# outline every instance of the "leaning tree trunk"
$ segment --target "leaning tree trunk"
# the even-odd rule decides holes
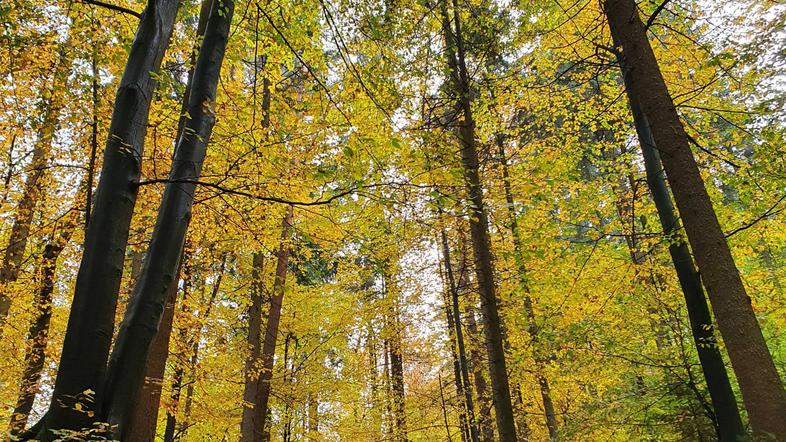
[[[443,28],[450,75],[459,103],[462,120],[458,134],[461,145],[461,158],[465,181],[470,228],[476,275],[481,301],[481,311],[483,315],[485,340],[488,354],[488,361],[497,428],[501,442],[516,442],[516,433],[512,402],[510,393],[497,300],[487,215],[484,202],[479,167],[479,156],[477,151],[469,74],[467,70],[458,2],[453,0],[453,20],[449,18],[446,2],[442,2]]]
[[[150,104],[156,82],[155,78],[170,39],[179,2],[175,0],[150,0],[143,14],[131,47],[126,67],[118,90],[94,207],[87,231],[61,358],[50,407],[36,437],[47,442],[57,436],[50,430],[79,430],[88,426],[97,419],[107,359],[113,333],[115,313],[131,219],[135,203]]]
[[[68,86],[68,77],[71,71],[74,51],[69,40],[59,46],[58,58],[55,64],[52,82],[40,104],[41,120],[38,124],[37,137],[34,146],[28,174],[22,188],[22,195],[14,210],[11,230],[0,268],[0,330],[5,323],[12,303],[12,297],[9,293],[9,285],[14,283],[19,276],[35,210],[43,191],[45,171],[50,160],[53,141],[61,111],[64,105],[64,96]]]
[[[499,151],[504,190],[509,217],[509,228],[513,237],[514,255],[519,281],[519,287],[522,291],[524,308],[528,323],[527,332],[530,338],[535,364],[535,376],[538,382],[542,399],[547,428],[550,440],[556,440],[559,429],[550,389],[550,384],[544,373],[544,359],[540,354],[538,330],[527,273],[528,274],[522,251],[524,243],[518,223],[518,217],[516,212],[507,160],[504,147],[504,138],[500,135],[496,135],[496,141]],[[521,427],[526,423],[522,422]]]
[[[267,321],[261,353],[261,371],[259,377],[260,384],[255,401],[255,407],[259,408],[262,414],[260,419],[255,419],[255,425],[254,434],[261,432],[262,437],[256,440],[267,442],[271,439],[266,424],[270,413],[269,402],[271,391],[271,383],[277,338],[285,287],[290,248],[290,240],[293,217],[293,208],[290,206],[282,222],[281,240],[277,256],[277,263],[272,295],[270,301]]]
[[[634,0],[606,0],[604,6],[615,45],[621,48],[629,92],[638,102],[649,124],[690,243],[733,367],[736,374],[754,433],[761,436],[767,435],[786,441],[786,394],[768,349],[742,281],[690,147],[689,141],[659,68]]]
[[[689,248],[681,233],[682,227],[673,205],[661,164],[660,155],[657,149],[648,123],[635,96],[629,93],[628,97],[643,154],[648,186],[652,195],[664,234],[669,238],[669,250],[678,279],[683,292],[694,342],[712,402],[719,439],[723,441],[734,441],[743,436],[745,432],[725,365],[716,341],[712,319],[699,275],[695,268]],[[629,81],[628,71],[621,64],[626,81]]]
[[[215,103],[217,86],[228,39],[234,8],[232,0],[213,1],[195,67],[188,107],[189,117],[176,148],[169,181],[166,185],[157,221],[146,256],[142,272],[121,326],[109,364],[102,414],[112,427],[112,435],[120,440],[124,435],[136,401],[136,394],[144,379],[144,365],[150,345],[159,325],[169,286],[176,283],[175,277],[191,215],[195,191],[215,120]]]
[[[63,223],[46,244],[43,251],[39,270],[40,282],[34,301],[35,320],[30,326],[27,339],[27,347],[25,357],[25,366],[15,408],[12,413],[9,428],[9,433],[12,437],[21,435],[25,428],[37,394],[46,356],[45,354],[49,332],[52,313],[52,298],[56,281],[57,261],[61,253],[68,244],[72,235],[76,228],[78,216],[80,212],[75,206],[65,218]]]

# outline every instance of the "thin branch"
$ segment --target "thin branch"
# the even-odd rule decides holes
[[[751,221],[731,231],[724,236],[728,238],[739,232],[750,228],[759,222],[771,216],[776,215],[785,210],[786,208],[782,208],[775,210],[778,205],[786,199],[786,194],[784,194],[772,205],[764,212],[759,216]]]
[[[645,25],[645,30],[648,30],[652,24],[653,24],[657,17],[663,10],[670,1],[671,0],[664,0],[655,10],[650,16],[647,21]]]
[[[361,187],[353,187],[333,195],[326,199],[310,201],[301,201],[289,200],[279,197],[258,195],[247,192],[227,188],[217,184],[195,180],[183,179],[174,180],[166,179],[152,179],[138,182],[138,186],[163,183],[190,184],[211,188],[224,193],[251,198],[253,199],[278,203],[295,206],[315,206],[328,204],[340,198],[356,192]]]
[[[126,14],[131,15],[141,20],[142,14],[136,11],[120,6],[111,4],[98,0],[78,0],[83,3],[105,8],[118,12]]]

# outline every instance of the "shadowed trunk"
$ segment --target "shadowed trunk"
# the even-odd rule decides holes
[[[170,39],[179,2],[175,0],[149,0],[131,46],[125,71],[120,82],[105,152],[101,177],[84,244],[84,251],[79,270],[61,358],[50,407],[37,435],[39,440],[50,441],[56,437],[52,430],[78,430],[90,426],[98,417],[98,408],[114,326],[115,311],[121,280],[130,224],[136,199],[150,103],[156,83],[155,78]]]
[[[217,88],[234,9],[232,0],[213,1],[195,67],[188,103],[188,118],[176,148],[169,181],[166,185],[156,224],[146,256],[141,275],[119,331],[109,364],[106,383],[106,397],[103,402],[103,412],[115,438],[123,438],[135,404],[136,394],[144,378],[144,362],[160,322],[169,286],[176,283],[175,277],[191,215],[196,185],[193,181],[199,179],[215,119],[214,108]]]
[[[733,367],[736,374],[754,433],[762,437],[767,436],[786,441],[786,394],[760,329],[754,312],[711,202],[689,144],[689,139],[680,120],[647,37],[646,30],[639,16],[634,0],[607,0],[604,6],[615,45],[620,48],[628,92],[639,104],[643,114],[649,124],[654,143],[658,150],[684,226]]]
[[[734,441],[745,434],[736,401],[716,339],[712,320],[699,275],[695,268],[689,248],[682,235],[680,222],[673,205],[657,149],[648,123],[635,96],[628,93],[629,102],[632,112],[643,155],[648,185],[655,204],[664,234],[669,238],[669,250],[678,279],[684,295],[693,338],[713,406],[715,421],[719,439],[723,441]],[[623,66],[623,76],[629,81],[625,68]]]

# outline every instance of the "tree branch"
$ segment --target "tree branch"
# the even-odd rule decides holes
[[[141,19],[142,14],[138,12],[131,9],[116,5],[111,4],[98,0],[78,0],[83,3],[105,8],[118,12],[126,14],[131,15],[139,19]]]

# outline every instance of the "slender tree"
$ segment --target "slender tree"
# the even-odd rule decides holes
[[[469,72],[466,65],[466,53],[463,39],[458,1],[453,1],[452,18],[448,10],[447,2],[441,2],[442,23],[450,77],[459,107],[461,119],[458,135],[461,146],[461,162],[463,167],[469,213],[469,220],[474,259],[476,277],[481,300],[481,311],[483,315],[485,340],[487,351],[495,414],[499,438],[503,442],[511,442],[516,440],[516,432],[503,345],[503,340],[498,309],[493,264],[486,209],[484,203],[480,172],[479,156],[477,151]]]
[[[127,442],[143,442],[155,440],[163,381],[169,352],[169,346],[177,302],[178,284],[180,269],[182,265],[182,259],[177,272],[176,283],[170,286],[160,326],[151,344],[146,364],[144,382],[138,393],[137,404],[133,411],[133,415],[129,423],[129,429],[126,438]]]
[[[450,246],[446,232],[443,228],[440,232],[440,239],[449,295],[446,300],[448,324],[451,330],[451,334],[455,339],[456,343],[454,349],[457,368],[456,372],[458,393],[463,397],[462,421],[466,421],[469,431],[470,441],[479,442],[479,435],[474,413],[474,406],[470,384],[465,342],[460,311],[459,288],[456,281],[451,260]]]
[[[634,0],[606,0],[604,8],[615,44],[620,49],[629,94],[635,98],[648,122],[689,241],[710,300],[720,332],[724,339],[732,365],[736,374],[754,433],[761,436],[768,435],[779,440],[786,440],[786,394],[761,331],[750,301],[714,210],[689,144],[689,140],[668,90],[649,42],[644,24],[641,20]]]
[[[27,347],[25,355],[25,364],[16,404],[10,419],[9,432],[10,436],[20,436],[24,430],[37,395],[46,357],[45,353],[48,341],[52,311],[52,299],[55,287],[57,272],[57,262],[60,255],[68,244],[78,224],[79,209],[75,207],[70,209],[68,214],[56,226],[50,238],[46,241],[39,266],[38,274],[40,279],[40,284],[37,289],[34,301],[35,320],[30,326],[27,339]]]
[[[290,249],[290,241],[293,217],[293,209],[291,205],[282,221],[282,230],[277,259],[273,289],[270,301],[267,320],[261,354],[261,371],[259,377],[260,388],[258,389],[254,404],[262,411],[261,420],[255,420],[255,425],[262,425],[262,436],[258,441],[267,442],[271,439],[266,424],[270,414],[269,401],[271,393],[271,383],[275,352],[286,280]]]
[[[245,376],[243,398],[243,407],[240,438],[241,442],[252,442],[261,438],[264,430],[264,410],[256,405],[256,399],[260,389],[261,335],[264,298],[264,285],[262,277],[263,271],[264,255],[260,252],[253,254],[251,291],[250,295],[251,301],[248,311],[248,331],[246,341],[250,352],[246,358],[244,374]]]
[[[522,251],[524,243],[519,226],[512,189],[507,157],[505,152],[504,137],[499,133],[495,138],[497,146],[502,173],[503,184],[508,214],[508,227],[513,238],[514,256],[517,272],[519,287],[521,291],[525,314],[528,322],[527,329],[531,344],[535,362],[535,375],[538,382],[542,400],[547,430],[551,440],[557,439],[559,429],[554,408],[549,381],[544,372],[544,359],[541,354],[539,339],[537,321],[533,305],[532,296],[528,279],[528,272]]]
[[[5,322],[12,303],[12,298],[9,292],[9,285],[18,279],[29,237],[35,211],[43,191],[45,174],[51,158],[51,152],[62,109],[65,104],[65,93],[67,89],[74,53],[70,40],[58,45],[57,59],[54,64],[51,82],[39,104],[40,119],[37,123],[37,134],[29,166],[29,170],[22,188],[22,194],[14,210],[11,230],[0,267],[0,332]]]

